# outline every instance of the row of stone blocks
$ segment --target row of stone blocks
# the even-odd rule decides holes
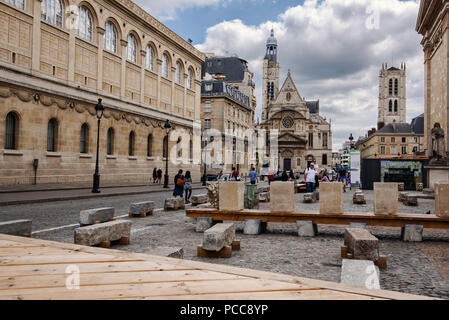
[[[32,229],[32,220],[16,220],[12,221],[0,222],[0,234],[5,234],[9,235],[27,237],[31,237]]]
[[[394,216],[398,215],[398,199],[399,195],[397,183],[374,183],[374,214],[378,216]],[[220,182],[218,190],[219,196],[219,211],[240,211],[244,209],[244,184],[241,182]],[[344,214],[343,207],[343,184],[339,183],[320,183],[320,214]],[[270,207],[272,212],[294,212],[295,199],[294,198],[294,186],[293,182],[272,182],[270,188]],[[449,184],[437,184],[435,188],[435,207],[436,215],[440,217],[449,217]],[[359,192],[356,197],[356,201],[360,203],[365,203],[364,195]],[[416,198],[409,197],[408,201],[412,206]],[[313,196],[309,197],[313,202]]]
[[[197,246],[197,255],[200,257],[227,258],[231,258],[233,250],[240,250],[240,242],[235,240],[235,227],[234,223],[218,223],[206,230],[203,235],[203,240],[202,245]]]
[[[400,203],[401,201],[404,205],[411,206],[418,206],[418,201],[417,197],[405,192],[400,192],[399,194],[399,198],[398,199]]]

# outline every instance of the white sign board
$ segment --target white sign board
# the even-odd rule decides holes
[[[360,150],[351,150],[350,155],[350,175],[351,186],[356,187],[360,187],[362,186],[361,179],[361,154]]]

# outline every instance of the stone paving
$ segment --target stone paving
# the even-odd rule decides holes
[[[202,233],[195,233],[195,220],[185,217],[185,211],[169,212],[157,211],[154,216],[144,218],[124,219],[133,221],[130,246],[114,246],[114,249],[148,253],[158,247],[183,247],[185,259],[221,264],[225,264],[247,268],[294,275],[310,278],[339,282],[341,266],[340,248],[343,244],[344,226],[318,226],[318,237],[310,238],[301,238],[296,235],[296,226],[292,224],[268,224],[268,232],[262,235],[252,236],[237,233],[237,239],[241,240],[242,251],[234,251],[231,259],[221,259],[201,258],[196,256],[196,248],[202,241]],[[368,227],[371,232],[380,239],[380,254],[388,256],[388,268],[381,271],[381,288],[396,291],[449,299],[448,265],[449,259],[449,230],[424,230],[424,243],[405,243],[400,240],[400,228]],[[365,192],[368,201],[366,206],[352,205],[352,191],[344,194],[345,211],[350,212],[359,212],[372,211],[372,192]],[[68,229],[39,235],[43,239],[68,242],[73,242],[73,231]],[[399,212],[422,213],[433,210],[433,200],[420,200],[420,207],[408,207],[400,205]],[[296,194],[296,209],[303,211],[317,211],[319,204],[304,204],[300,202],[303,194]],[[434,245],[438,247],[437,258],[432,258],[435,254]],[[161,207],[162,203],[157,203],[156,207]]]

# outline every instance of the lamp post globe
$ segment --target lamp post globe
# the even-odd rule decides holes
[[[104,111],[104,107],[102,103],[102,99],[100,98],[99,97],[97,105],[95,106],[96,114],[98,121],[97,138],[97,142],[96,161],[95,172],[93,176],[93,184],[92,193],[100,193],[99,187],[100,183],[99,166],[99,148],[100,128],[100,124]]]
[[[165,157],[166,163],[166,167],[164,179],[164,188],[168,188],[168,183],[169,179],[168,172],[168,158],[169,154],[168,147],[168,138],[171,127],[172,127],[169,120],[167,119],[164,125],[164,127],[166,131],[166,135],[165,148],[166,152]]]

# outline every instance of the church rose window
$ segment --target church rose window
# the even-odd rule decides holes
[[[287,116],[289,117],[285,117],[282,122],[284,127],[286,128],[290,128],[293,127],[294,123],[294,121],[291,117]]]

